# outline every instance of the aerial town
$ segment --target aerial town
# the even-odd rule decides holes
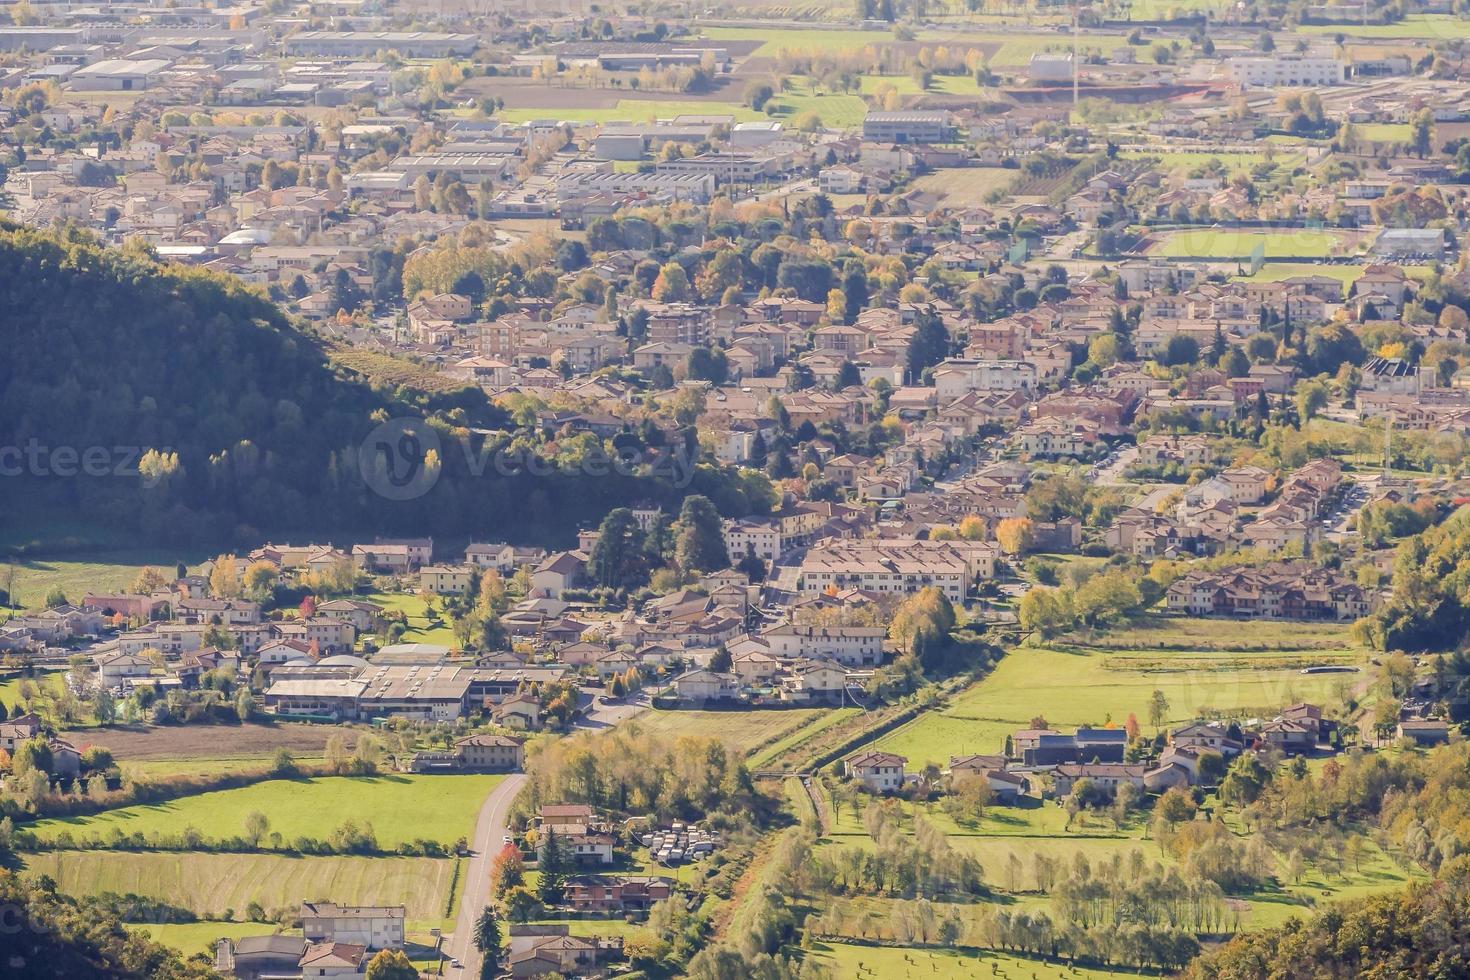
[[[466,3],[413,0],[0,0],[0,953],[0,975],[41,980],[491,980],[505,977],[742,980],[1460,977],[1470,915],[1470,8],[1447,0],[982,2]]]

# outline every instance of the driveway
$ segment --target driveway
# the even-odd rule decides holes
[[[587,699],[585,707],[574,723],[575,728],[596,730],[612,727],[649,709],[649,695],[642,691],[618,701],[609,703],[600,703],[598,699],[603,695],[603,688],[582,688],[581,695]]]
[[[487,796],[477,820],[470,859],[464,869],[465,883],[453,934],[447,938],[444,948],[449,959],[461,961],[462,969],[446,968],[445,976],[462,980],[478,980],[482,958],[472,943],[474,925],[480,913],[489,900],[489,864],[495,853],[503,847],[508,831],[511,806],[524,785],[527,777],[520,773],[510,775]]]

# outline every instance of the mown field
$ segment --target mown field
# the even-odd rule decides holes
[[[831,708],[799,708],[795,709],[763,709],[744,711],[699,711],[685,710],[644,712],[635,723],[641,728],[671,737],[691,735],[719,737],[737,749],[747,752],[780,741],[797,734],[809,724],[823,720],[834,722],[840,719]]]
[[[235,940],[252,936],[274,935],[280,927],[272,923],[204,921],[191,923],[159,923],[129,924],[134,928],[149,935],[153,940],[177,949],[187,955],[192,955],[201,951],[212,951],[215,941],[224,938]]]
[[[379,592],[366,596],[366,600],[382,606],[385,611],[400,612],[406,616],[408,629],[401,641],[408,643],[426,643],[450,646],[457,645],[449,619],[438,609],[429,609],[422,598],[416,594],[384,593]]]
[[[1376,143],[1390,144],[1395,143],[1407,144],[1411,138],[1411,126],[1407,123],[1362,123],[1353,125],[1353,131],[1360,139]]]
[[[165,900],[189,908],[197,914],[221,914],[232,909],[240,916],[253,900],[268,910],[311,900],[329,899],[344,904],[405,904],[411,928],[442,925],[454,874],[455,859],[395,857],[293,857],[259,854],[67,852],[24,855],[25,871],[51,876],[62,892],[71,894],[132,893]]]
[[[1300,276],[1325,276],[1335,278],[1341,281],[1345,288],[1351,286],[1364,272],[1367,266],[1317,263],[1265,262],[1255,276],[1235,277],[1242,281],[1256,280],[1266,282],[1272,282]]]
[[[1212,228],[1163,233],[1149,251],[1151,255],[1170,257],[1201,257],[1211,259],[1248,259],[1258,245],[1264,245],[1265,257],[1326,257],[1341,253],[1345,237],[1331,232],[1307,229],[1264,232]]]
[[[45,554],[7,559],[0,556],[0,577],[8,577],[13,566],[12,603],[17,608],[40,609],[51,590],[60,589],[70,601],[79,601],[89,592],[103,593],[127,591],[145,567],[160,568],[171,579],[177,562],[182,560],[191,565],[196,564],[203,556],[185,552],[176,553],[152,549],[125,550],[89,549],[50,557]]]
[[[347,820],[372,827],[380,847],[389,848],[420,838],[451,846],[461,836],[470,836],[480,807],[485,797],[503,777],[491,775],[393,775],[361,778],[347,777],[267,781],[246,787],[206,793],[167,802],[126,807],[87,816],[41,820],[27,827],[42,840],[51,840],[65,831],[77,838],[98,836],[105,840],[113,832],[173,835],[192,827],[211,839],[242,835],[246,816],[255,811],[267,816],[272,832],[279,832],[287,842],[299,836],[324,839]]]
[[[1338,24],[1300,25],[1294,29],[1300,34],[1331,35],[1342,34],[1352,37],[1388,39],[1459,40],[1470,38],[1470,22],[1456,16],[1446,15],[1413,14],[1405,16],[1401,21],[1388,24]]]
[[[514,123],[550,118],[575,122],[598,123],[620,122],[641,123],[683,115],[733,115],[738,122],[766,119],[765,113],[758,113],[746,106],[734,103],[682,100],[671,98],[667,100],[621,100],[610,107],[568,107],[542,108],[534,107],[508,108],[498,113],[497,118]]]
[[[912,186],[916,189],[942,195],[946,206],[957,207],[982,206],[991,192],[1008,188],[1017,180],[1020,171],[998,167],[975,167],[973,168],[946,169],[926,174],[914,180]]]
[[[1362,675],[1349,673],[1304,675],[1299,670],[1307,663],[1361,664],[1363,654],[1348,643],[1345,626],[1334,624],[1227,623],[1209,620],[1158,618],[1145,621],[1138,627],[1109,634],[1095,645],[1054,643],[1049,646],[1021,646],[1010,651],[991,674],[945,705],[878,739],[874,746],[908,756],[914,768],[930,760],[944,766],[950,755],[1000,752],[1007,736],[1041,715],[1053,726],[1066,728],[1082,724],[1122,726],[1130,712],[1146,724],[1153,690],[1162,690],[1168,702],[1167,724],[1181,723],[1211,712],[1272,711],[1301,699],[1333,704],[1342,685],[1359,683]]]

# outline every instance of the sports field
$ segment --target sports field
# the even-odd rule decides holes
[[[363,778],[329,777],[316,779],[272,780],[241,788],[211,792],[162,803],[126,807],[87,816],[38,821],[27,828],[43,840],[51,840],[64,831],[76,838],[98,836],[105,841],[112,832],[177,835],[192,827],[212,840],[243,835],[245,817],[254,811],[266,815],[272,832],[279,832],[287,842],[299,836],[324,839],[349,818],[362,827],[370,824],[382,849],[419,839],[436,841],[447,846],[472,833],[475,818],[486,795],[503,777],[491,775],[393,775]]]
[[[1264,232],[1212,228],[1170,232],[1159,235],[1149,254],[1167,257],[1200,257],[1210,259],[1248,259],[1258,245],[1264,245],[1264,255],[1268,258],[1326,257],[1341,253],[1344,240],[1342,236],[1328,231],[1305,229]]]

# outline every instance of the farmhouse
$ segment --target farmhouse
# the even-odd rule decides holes
[[[854,755],[845,760],[844,765],[847,776],[861,783],[871,791],[879,793],[896,792],[902,788],[907,778],[904,772],[907,757],[891,753],[869,750]]]
[[[346,906],[327,901],[313,901],[301,903],[302,928],[306,940],[311,943],[350,943],[370,949],[400,949],[404,944],[405,906]]]

